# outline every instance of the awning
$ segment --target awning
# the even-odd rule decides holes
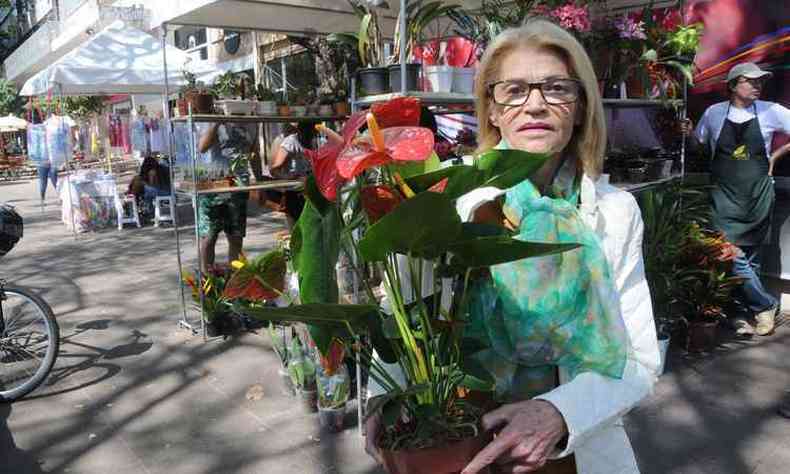
[[[35,75],[25,83],[20,92],[24,96],[42,95],[52,91],[66,95],[156,94],[162,94],[165,80],[161,40],[118,20],[90,38],[86,43]],[[167,49],[168,75],[171,91],[185,84],[182,71],[187,70],[194,73],[202,80],[209,82],[217,72],[214,67],[202,62],[195,61],[186,53],[168,44]]]

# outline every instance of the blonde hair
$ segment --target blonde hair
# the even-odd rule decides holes
[[[489,151],[501,141],[500,130],[490,122],[490,114],[493,102],[489,95],[488,85],[499,78],[501,65],[504,59],[509,53],[518,48],[528,46],[553,50],[563,57],[572,75],[581,81],[583,90],[581,109],[584,115],[581,123],[574,131],[567,150],[574,152],[579,159],[584,172],[591,177],[596,177],[601,173],[607,137],[605,117],[597,80],[591,60],[579,42],[570,34],[552,22],[540,19],[530,19],[521,27],[508,29],[496,37],[486,50],[481,60],[475,85],[476,109],[479,128],[478,139],[478,152]]]

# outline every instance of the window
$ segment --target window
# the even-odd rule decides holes
[[[180,49],[192,53],[195,59],[204,60],[208,60],[208,53],[207,32],[206,28],[196,27],[182,27],[174,31],[175,37],[175,46]]]

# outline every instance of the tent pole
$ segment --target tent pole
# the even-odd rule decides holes
[[[407,29],[406,20],[406,12],[407,0],[400,0],[400,14],[398,18],[399,20],[400,36],[399,40],[400,42],[400,48],[399,50],[401,93],[405,95],[407,91],[406,90],[407,81],[406,74],[407,67],[406,62]]]
[[[69,202],[72,225],[72,229],[75,240],[77,240],[78,236],[76,231],[75,216],[71,191],[72,191],[71,184],[71,173],[69,169],[68,161],[66,161],[67,184],[68,186],[67,190]],[[58,96],[62,104],[63,96],[63,89],[62,84],[58,83]],[[79,200],[79,195],[77,195],[78,203],[78,209],[82,209]],[[71,129],[67,132],[71,135]],[[55,173],[57,174],[57,169],[55,169]],[[61,115],[63,112],[61,109]]]
[[[169,97],[169,77],[168,73],[166,49],[167,43],[167,23],[162,24],[161,41],[163,61],[164,83],[163,100],[163,110],[164,124],[168,139],[168,159],[170,178],[170,196],[172,207],[173,228],[174,232],[176,247],[176,253],[178,269],[177,275],[180,292],[180,298],[182,317],[180,324],[184,324],[189,327],[186,314],[186,304],[183,281],[181,276],[182,268],[180,241],[179,234],[177,204],[175,190],[175,176],[174,169],[176,165],[173,127],[170,120]]]

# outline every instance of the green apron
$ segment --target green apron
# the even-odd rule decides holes
[[[752,246],[764,244],[769,234],[771,218],[775,198],[773,180],[768,176],[769,162],[755,106],[755,117],[747,122],[737,124],[729,120],[729,105],[726,118],[717,142],[711,167],[711,173],[713,188],[711,192],[714,226],[725,233],[729,241],[739,246]]]

